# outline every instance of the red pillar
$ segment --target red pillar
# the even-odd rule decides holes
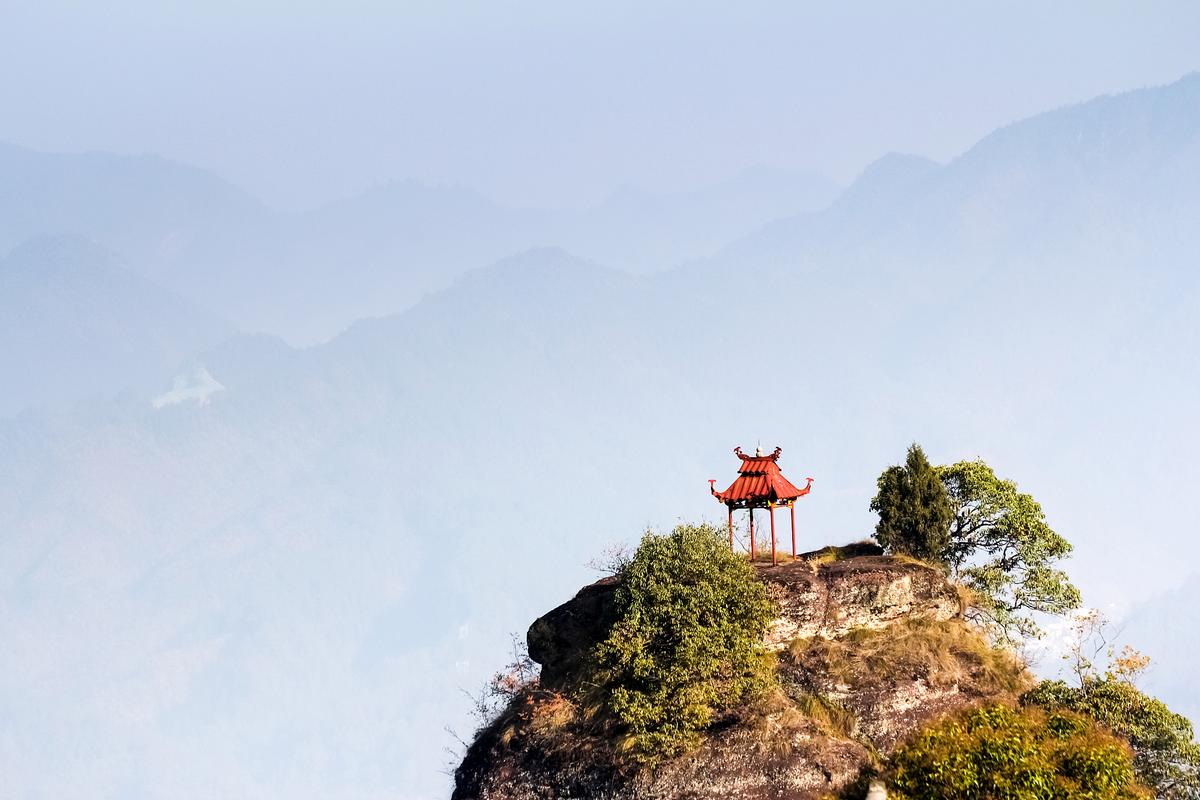
[[[789,506],[791,521],[792,554],[793,560],[796,558],[796,532],[795,523],[794,500],[789,502]]]
[[[734,541],[733,518],[733,510],[731,506],[728,509],[728,523],[729,541],[731,552],[734,552]]]
[[[774,514],[775,505],[772,503],[768,505],[770,516],[771,535],[772,555],[772,562],[773,566],[777,565],[777,557],[776,534]]]
[[[749,510],[750,516],[749,526],[750,540],[750,560],[752,564],[755,560],[756,554],[756,549],[754,523],[754,510],[751,506]]]

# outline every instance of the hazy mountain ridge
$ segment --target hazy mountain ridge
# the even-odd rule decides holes
[[[0,417],[33,405],[62,404],[110,395],[132,385],[146,391],[190,354],[212,346],[233,331],[226,323],[124,267],[111,253],[81,237],[42,237],[18,247],[0,261],[0,367],[0,373],[10,377],[0,395]]]
[[[646,272],[702,255],[774,218],[829,204],[838,188],[818,175],[760,168],[717,185],[676,193],[619,192],[595,208],[572,210],[509,209],[465,188],[431,186],[408,180],[376,186],[360,194],[301,213],[276,213],[210,173],[150,156],[133,157],[99,153],[69,155],[43,153],[6,145],[0,151],[0,252],[41,233],[81,233],[117,251],[146,276],[250,330],[272,333],[305,344],[329,338],[357,319],[394,313],[451,284],[454,276],[531,247],[557,245],[630,271]]]
[[[869,166],[829,209],[772,223],[763,234],[747,237],[716,257],[718,264],[733,258],[826,258],[831,247],[842,260],[858,251],[867,261],[893,260],[907,264],[915,248],[921,252],[927,267],[954,269],[953,261],[989,248],[996,257],[1025,258],[1064,238],[1073,247],[1100,232],[1115,238],[1153,224],[1149,232],[1184,235],[1182,221],[1189,219],[1197,199],[1190,179],[1200,170],[1200,74],[1192,74],[1169,86],[1103,97],[1013,123],[995,132],[943,167],[915,156],[889,155]]]
[[[751,233],[775,219],[826,208],[839,194],[842,188],[817,173],[795,172],[760,167],[749,170],[720,183],[688,191],[652,193],[628,187],[617,192],[598,207],[560,215],[558,236],[549,242],[607,264],[640,274],[657,272],[679,263],[707,257],[732,240]]]
[[[97,152],[73,154],[45,153],[0,142],[0,251],[6,252],[28,239],[44,235],[75,234],[98,241],[146,270],[190,246],[194,240],[212,236],[231,227],[261,226],[267,223],[267,209],[245,193],[210,172],[152,155],[131,156]]]

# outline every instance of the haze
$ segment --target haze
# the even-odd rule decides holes
[[[945,161],[996,127],[1031,114],[1100,94],[1166,83],[1197,67],[1200,11],[1194,3],[838,3],[578,3],[346,2],[73,3],[8,1],[1,12],[0,94],[5,140],[45,150],[158,154],[213,169],[279,209],[310,207],[394,178],[470,186],[503,203],[555,207],[595,203],[624,183],[654,190],[683,190],[730,177],[755,164],[818,172],[844,185],[879,154],[898,150]]]
[[[69,3],[0,3],[0,642],[0,797],[430,798],[447,794],[445,725],[470,735],[469,692],[505,663],[510,635],[596,577],[584,564],[613,542],[634,542],[645,528],[723,516],[707,486],[732,479],[735,447],[781,446],[784,473],[816,482],[796,511],[802,549],[870,535],[876,476],[918,440],[937,464],[979,456],[1036,498],[1076,551],[1066,567],[1089,605],[1105,608],[1124,625],[1123,640],[1155,658],[1146,687],[1197,719],[1195,598],[1200,388],[1200,7],[1193,3],[911,4],[545,4]]]

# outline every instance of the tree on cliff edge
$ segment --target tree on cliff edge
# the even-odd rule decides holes
[[[937,469],[930,463],[921,447],[914,443],[908,449],[905,465],[889,466],[878,479],[878,492],[869,507],[880,515],[874,536],[887,551],[908,555],[932,563],[944,564],[949,541],[950,525],[954,515],[950,501]]]
[[[980,459],[938,468],[954,512],[947,546],[941,557],[953,578],[969,588],[979,600],[970,611],[974,621],[989,628],[1003,640],[1040,637],[1041,631],[1031,615],[1036,613],[1060,615],[1079,607],[1082,597],[1065,572],[1054,566],[1072,552],[1072,545],[1048,525],[1043,510],[1031,495],[1020,492],[1013,481],[1001,479]]]
[[[1035,614],[1063,614],[1080,606],[1080,593],[1057,564],[1073,550],[1069,542],[1047,525],[1043,508],[1028,494],[1020,492],[1013,481],[1002,479],[982,460],[963,461],[947,466],[932,466],[918,444],[911,445],[904,465],[888,467],[878,479],[878,491],[870,507],[880,515],[874,536],[887,551],[908,555],[942,566],[953,579],[970,590],[974,597],[967,616],[990,632],[997,640],[1010,643],[1042,635]]]

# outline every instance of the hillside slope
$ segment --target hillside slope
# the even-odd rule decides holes
[[[192,354],[210,348],[233,332],[228,324],[128,269],[108,251],[80,237],[42,237],[22,245],[0,261],[0,374],[8,376],[0,396],[0,417],[37,405],[62,404],[105,398],[127,387],[147,392]]]

